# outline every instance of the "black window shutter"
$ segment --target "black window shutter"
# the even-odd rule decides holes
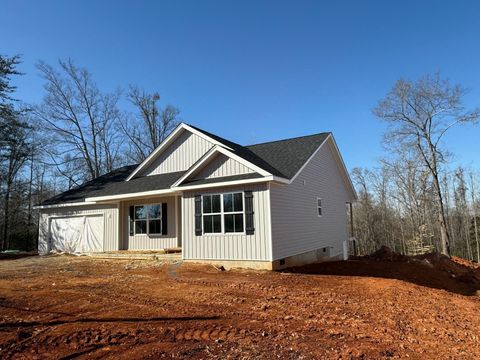
[[[129,209],[129,235],[132,236],[134,235],[134,206],[130,206]]]
[[[254,233],[254,221],[253,200],[253,196],[252,191],[246,191],[244,192],[245,198],[245,216],[246,222],[245,226],[246,234],[249,235],[253,235]]]
[[[162,218],[162,235],[167,235],[168,233],[168,221],[167,214],[168,216],[167,207],[167,203],[162,203],[162,210],[161,214]]]
[[[202,235],[202,210],[201,195],[197,195],[196,197],[195,195],[195,235],[200,236]]]

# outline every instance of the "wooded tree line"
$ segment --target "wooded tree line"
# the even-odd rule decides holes
[[[70,60],[61,60],[55,65],[39,62],[37,67],[44,81],[44,99],[38,104],[27,104],[16,97],[15,77],[24,76],[18,69],[21,65],[21,57],[0,55],[0,250],[12,249],[35,250],[38,231],[37,212],[33,210],[33,206],[59,192],[72,188],[121,166],[139,163],[152,151],[179,122],[179,110],[171,105],[160,107],[160,94],[147,92],[134,85],[111,92],[101,91],[88,70],[78,67]]]
[[[480,195],[479,174],[475,170],[462,167],[452,168],[453,154],[449,153],[445,136],[452,127],[467,123],[476,123],[480,116],[479,109],[466,109],[463,103],[466,90],[459,85],[455,85],[435,74],[415,81],[399,80],[387,95],[374,110],[374,114],[389,125],[384,138],[387,155],[374,169],[354,169],[352,175],[359,198],[355,208],[354,226],[359,254],[370,253],[385,244],[399,253],[414,254],[436,250],[448,255],[454,255],[480,262]]]
[[[74,187],[123,165],[139,163],[158,145],[179,122],[179,110],[171,105],[160,107],[158,93],[145,91],[134,85],[111,92],[102,91],[88,70],[78,67],[70,60],[60,60],[56,65],[38,62],[37,67],[44,81],[44,97],[39,104],[26,104],[15,97],[14,77],[23,76],[17,68],[22,64],[19,56],[0,56],[0,249],[35,249],[39,222],[34,205],[59,192]],[[444,137],[454,126],[478,121],[480,114],[478,109],[468,110],[462,103],[466,92],[460,85],[455,85],[435,74],[413,81],[400,79],[374,110],[374,114],[389,125],[385,135],[386,157],[373,169],[354,168],[352,176],[360,200],[355,204],[354,228],[359,254],[369,253],[386,244],[396,251],[411,254],[434,250],[480,261],[480,175],[472,169],[451,168],[452,156],[445,145]]]

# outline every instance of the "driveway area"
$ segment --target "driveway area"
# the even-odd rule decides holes
[[[386,263],[393,278],[382,278],[380,262],[366,271],[368,264],[362,263],[362,273],[355,274],[359,261],[329,263],[313,272],[311,267],[304,271],[280,273],[240,270],[222,271],[210,266],[174,263],[164,264],[158,261],[107,260],[68,256],[50,256],[0,260],[0,359],[52,359],[155,359],[159,358],[272,359],[374,359],[381,358],[442,359],[446,358],[467,359],[480,358],[480,297],[462,290],[433,286],[403,277],[395,278],[395,263]]]

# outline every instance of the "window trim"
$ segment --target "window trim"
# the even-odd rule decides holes
[[[317,198],[316,207],[317,211],[317,215],[320,219],[323,215],[323,207],[322,198],[318,197]],[[320,200],[320,205],[319,203]],[[320,209],[320,213],[319,211]]]
[[[202,234],[215,235],[223,234],[223,195],[220,193],[212,193],[210,194],[202,194],[201,209],[202,207]],[[220,216],[221,220],[220,225],[221,223],[221,231],[219,232],[213,232],[205,233],[204,230],[204,216],[216,216],[214,215]],[[203,211],[204,201],[204,196],[208,196],[212,197],[216,195],[220,196],[220,212],[216,212],[206,213]],[[212,231],[213,229],[213,222],[212,224]],[[211,207],[212,207],[213,210],[213,204]]]
[[[135,204],[133,205],[134,209],[134,225],[133,223],[134,231],[134,237],[138,235],[139,236],[143,235],[150,236],[167,236],[162,234],[163,227],[162,210],[163,212],[162,205],[164,203],[151,203],[149,204]],[[160,218],[155,218],[152,220],[160,220],[160,232],[158,233],[149,233],[150,227],[149,221],[150,222],[148,207],[155,205],[159,205],[160,207]],[[146,219],[140,219],[136,220],[135,217],[135,208],[138,207],[143,207],[147,207],[146,214]],[[135,222],[137,221],[146,221],[146,233],[137,233],[136,231]]]
[[[223,229],[223,233],[226,234],[241,234],[245,232],[246,221],[245,216],[245,207],[244,192],[242,191],[235,191],[237,192],[233,192],[223,193],[221,199],[222,197],[222,202],[221,206],[222,210],[222,217],[223,227],[224,225],[225,219],[225,215],[236,215],[241,214],[242,216],[243,225],[242,228],[243,228],[242,232],[226,232],[224,226]],[[242,211],[237,211],[233,210],[234,208],[234,195],[240,193],[242,197]],[[224,208],[224,195],[232,195],[232,211],[228,212],[225,212]]]
[[[202,221],[202,236],[210,236],[233,235],[246,235],[246,231],[245,227],[246,225],[245,210],[245,194],[243,190],[238,191],[232,191],[221,193],[216,192],[214,193],[207,193],[201,194]],[[224,201],[223,196],[226,194],[234,194],[238,193],[242,194],[242,211],[224,212]],[[243,226],[243,232],[225,232],[225,222],[224,215],[234,215],[236,214],[242,214]],[[221,215],[221,232],[216,232],[206,233],[204,230],[204,223],[203,219],[206,214],[206,216],[213,215]],[[220,213],[203,213],[203,206],[204,196],[213,196],[216,195],[220,195]]]

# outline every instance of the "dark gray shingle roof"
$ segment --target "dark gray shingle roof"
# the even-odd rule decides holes
[[[191,125],[188,125],[221,143],[233,149],[236,154],[248,161],[249,161],[274,175],[290,179],[292,178],[308,159],[330,134],[330,132],[321,133],[293,138],[262,143],[246,146],[242,146],[201,129]]]
[[[319,134],[263,143],[246,146],[250,151],[273,167],[287,179],[291,179],[305,163],[315,151],[326,139],[331,133],[319,133]]]
[[[167,189],[186,172],[184,171],[176,172],[150,176],[138,177],[134,178],[127,182],[125,180],[128,176],[138,165],[131,165],[123,167],[101,176],[80,186],[57,195],[43,202],[41,205],[51,205],[61,203],[83,202],[86,198],[102,196],[116,195],[156,190]]]
[[[284,177],[284,175],[275,168],[269,164],[263,159],[259,157],[246,147],[243,146],[230,141],[213,134],[201,129],[191,125],[188,125],[195,129],[210,137],[224,145],[232,149],[235,154],[263,169],[276,176]]]
[[[245,146],[240,145],[191,125],[188,125],[221,143],[232,149],[235,154],[276,176],[291,179],[327,137],[331,133],[323,133]],[[186,172],[184,171],[151,176],[135,177],[126,183],[125,179],[139,164],[122,167],[88,182],[78,187],[57,195],[45,201],[40,205],[50,205],[62,203],[82,202],[88,197],[93,197],[124,194],[155,190],[167,189]],[[198,185],[202,184],[255,178],[262,177],[258,174],[244,174],[246,175],[231,176],[220,178],[191,181],[183,185]]]

